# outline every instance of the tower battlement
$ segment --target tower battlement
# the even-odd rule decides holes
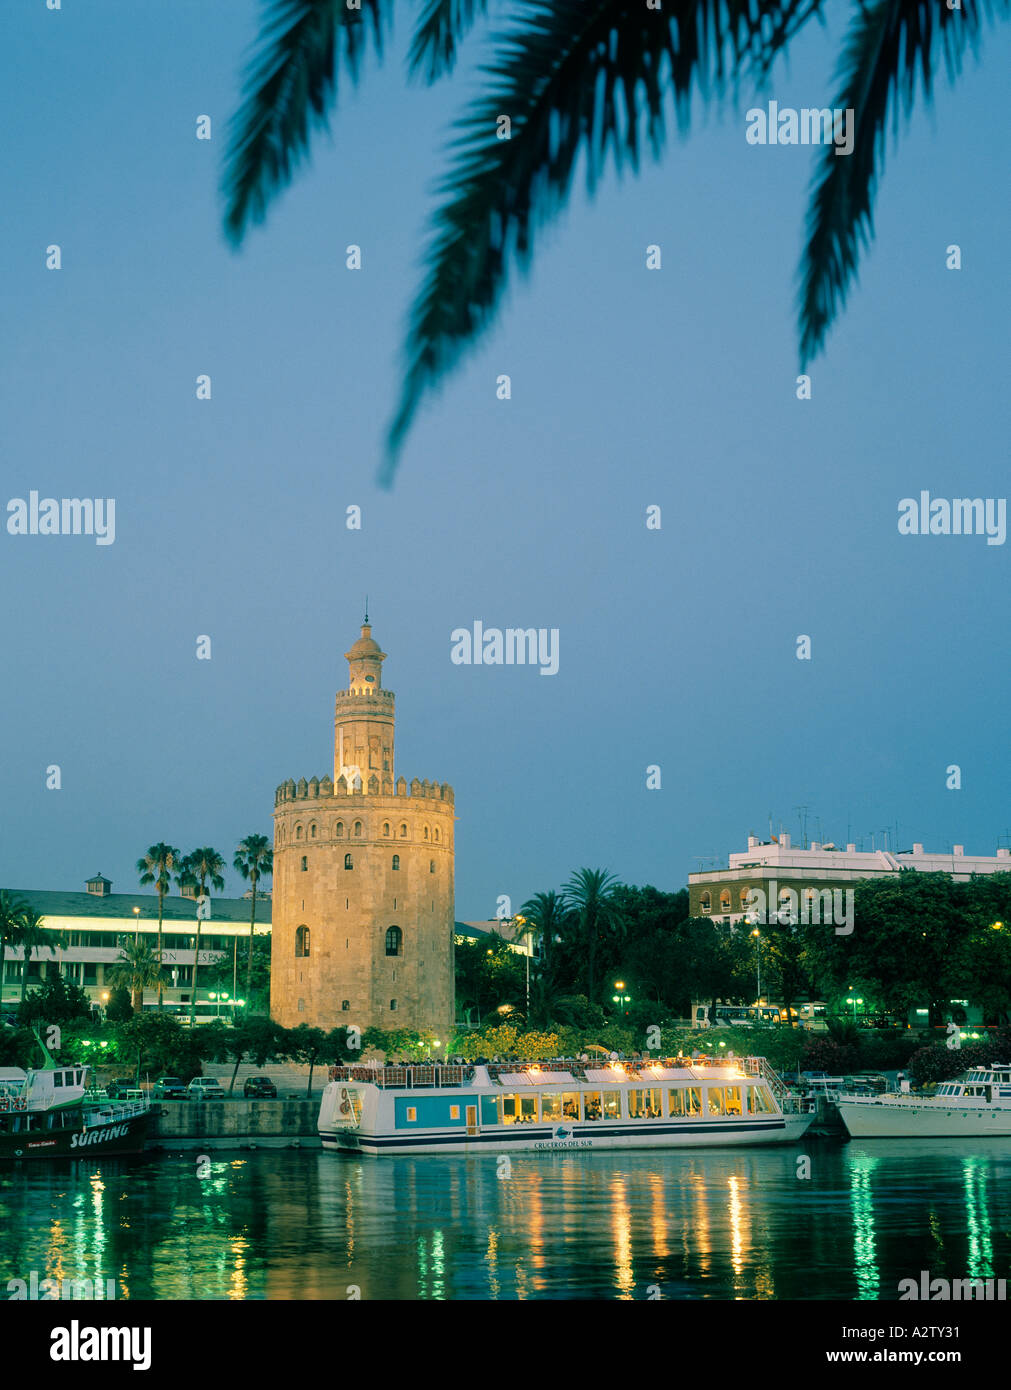
[[[362,789],[350,792],[345,777],[339,778],[336,787],[328,774],[321,778],[313,777],[307,781],[304,777],[297,780],[289,779],[277,787],[275,793],[275,807],[287,802],[306,800],[349,798],[352,805],[367,802],[371,796],[428,798],[454,804],[454,790],[448,783],[414,779],[408,784],[405,778],[371,777]]]

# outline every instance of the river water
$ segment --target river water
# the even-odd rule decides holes
[[[506,1173],[497,1157],[399,1157],[369,1160],[308,1149],[213,1154],[202,1176],[194,1152],[130,1159],[25,1163],[0,1169],[0,1298],[9,1298],[8,1279],[65,1279],[115,1280],[118,1299],[493,1299],[897,1299],[899,1279],[919,1278],[921,1269],[953,1279],[1011,1277],[1011,1143],[1006,1140],[807,1141],[802,1146],[689,1152],[515,1155]]]

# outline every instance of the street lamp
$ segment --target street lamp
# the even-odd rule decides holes
[[[863,1005],[863,998],[850,996],[844,1001],[853,1005],[853,1017],[855,1022],[857,1007],[858,1004]]]
[[[620,992],[612,996],[612,1000],[617,1003],[623,1008],[630,1000],[630,996],[624,993],[626,986],[624,981],[615,981],[614,988]]]
[[[757,984],[757,1000],[760,1005],[762,999],[761,980],[760,933],[756,927],[751,934],[756,940]]]
[[[139,906],[134,906],[132,910],[134,915],[135,925],[135,935],[134,940],[136,945],[139,939],[139,919],[141,910]]]

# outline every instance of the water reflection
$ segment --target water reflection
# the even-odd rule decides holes
[[[646,1299],[654,1288],[664,1298],[896,1298],[899,1280],[926,1270],[953,1278],[1007,1277],[1011,1271],[1011,1156],[1006,1146],[954,1141],[876,1141],[810,1144],[811,1177],[797,1178],[796,1150],[727,1150],[676,1154],[514,1155],[503,1177],[494,1156],[363,1160],[316,1152],[267,1152],[215,1159],[201,1178],[192,1155],[7,1168],[0,1172],[0,1289],[12,1278],[117,1280],[117,1297],[176,1299],[347,1299],[358,1288],[363,1299],[562,1299],[578,1297]]]

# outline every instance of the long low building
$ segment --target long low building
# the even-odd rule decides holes
[[[53,933],[53,941],[34,948],[27,964],[27,989],[37,988],[47,974],[58,973],[83,988],[97,1007],[106,1004],[113,987],[109,978],[124,945],[138,936],[156,950],[158,937],[158,899],[156,895],[113,893],[111,881],[98,874],[87,880],[85,892],[65,892],[29,889],[8,889],[10,896],[25,903],[42,918],[42,930]],[[163,997],[170,1012],[189,1012],[196,941],[197,904],[193,895],[176,894],[163,899],[162,957],[168,982]],[[211,897],[209,918],[200,922],[200,971],[225,955],[235,962],[235,977],[241,991],[250,925],[251,896],[240,898]],[[0,999],[8,1011],[21,999],[24,950],[8,945]],[[255,935],[271,934],[271,896],[257,891]],[[229,1003],[210,999],[198,976],[198,998],[202,1017],[228,1016]],[[144,1005],[157,1003],[157,989],[145,989]]]
[[[749,835],[747,850],[729,854],[728,868],[696,872],[689,875],[690,915],[735,923],[745,916],[749,891],[756,890],[785,902],[793,892],[802,901],[804,894],[812,895],[820,890],[851,887],[856,881],[893,876],[906,869],[950,874],[956,881],[966,881],[973,875],[1011,872],[1011,848],[998,848],[994,856],[966,856],[963,845],[954,845],[950,852],[926,851],[922,843],[914,843],[910,851],[891,853],[885,850],[859,851],[852,842],[842,849],[831,843],[813,843],[807,848],[792,845],[789,833],[764,843]]]

